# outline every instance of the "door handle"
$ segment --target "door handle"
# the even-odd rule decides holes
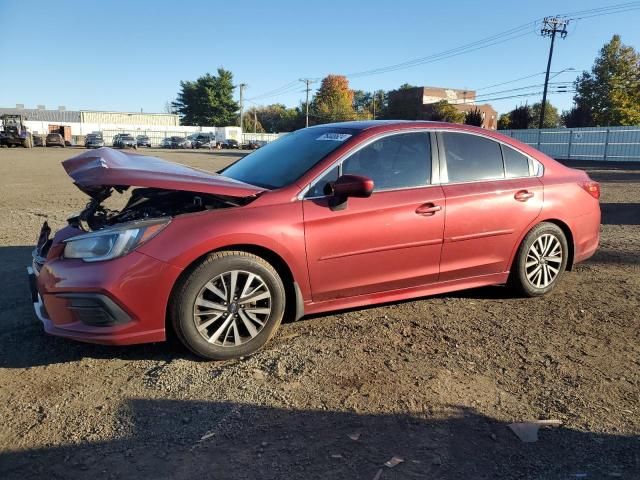
[[[524,202],[533,197],[535,193],[529,192],[526,190],[522,190],[515,193],[514,197],[517,201]]]
[[[418,207],[415,211],[415,213],[420,215],[427,216],[431,216],[435,214],[437,212],[442,210],[442,206],[436,205],[432,203],[427,203]]]

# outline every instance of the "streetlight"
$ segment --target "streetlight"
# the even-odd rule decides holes
[[[549,79],[552,79],[561,74],[568,71],[575,71],[576,69],[572,67],[568,67],[570,68],[566,68],[558,72]]]

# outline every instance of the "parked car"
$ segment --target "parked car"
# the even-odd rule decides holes
[[[187,138],[178,136],[171,136],[173,137],[169,137],[169,146],[168,148],[178,149],[182,149],[191,148],[191,143]]]
[[[105,143],[103,138],[101,134],[93,133],[91,133],[86,136],[85,141],[85,148],[97,148],[104,147]]]
[[[170,138],[165,138],[163,139],[162,139],[159,145],[159,148],[170,148],[171,142]]]
[[[192,147],[197,149],[202,148],[218,148],[218,145],[216,141],[214,136],[206,134],[199,134],[193,139],[192,143]]]
[[[64,148],[66,145],[64,140],[61,134],[57,133],[49,133],[46,137],[45,143],[46,147],[58,146]]]
[[[136,142],[138,147],[145,147],[150,148],[151,146],[151,142],[149,137],[145,135],[140,135],[136,137]]]
[[[112,143],[114,148],[132,148],[137,149],[137,143],[135,138],[130,134],[124,133],[122,134],[117,134],[113,137],[113,141]]]
[[[153,158],[104,149],[96,162],[95,152],[85,152],[62,163],[75,184],[92,198],[87,207],[51,240],[48,224],[43,225],[30,272],[34,308],[48,333],[89,342],[123,344],[163,341],[169,327],[190,350],[205,358],[224,359],[249,355],[265,344],[284,319],[489,285],[508,284],[527,298],[546,294],[557,286],[564,272],[594,254],[598,245],[600,225],[599,186],[585,172],[564,166],[528,145],[494,131],[463,125],[433,122],[368,121],[321,125],[293,132],[245,156],[216,175]],[[100,208],[101,201],[128,186],[136,186],[127,205],[120,212]]]
[[[242,145],[242,149],[249,150],[255,150],[261,147],[261,144],[257,141],[250,141]]]
[[[233,139],[228,139],[224,141],[223,141],[221,145],[223,149],[239,149],[240,147],[239,143],[237,140]]]
[[[196,132],[189,135],[185,138],[190,142],[191,146],[191,148],[196,148],[195,145],[196,140],[199,136],[204,135],[200,132]]]

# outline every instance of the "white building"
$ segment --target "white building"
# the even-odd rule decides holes
[[[64,107],[60,107],[56,110],[48,110],[43,106],[33,109],[26,108],[22,105],[18,105],[14,108],[0,108],[0,115],[7,114],[20,114],[26,118],[25,123],[29,131],[33,134],[46,134],[52,132],[61,132],[67,140],[80,143],[85,135],[92,132],[102,132],[108,146],[116,133],[129,133],[133,135],[145,135],[149,136],[153,144],[158,144],[164,138],[172,136],[185,136],[200,131],[214,133],[223,140],[230,138],[240,140],[240,127],[213,127],[181,126],[179,120],[179,116],[174,114],[134,112],[107,112],[83,110],[79,111],[69,111]]]

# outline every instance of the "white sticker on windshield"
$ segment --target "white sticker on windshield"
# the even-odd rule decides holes
[[[337,141],[342,142],[346,140],[352,136],[351,134],[335,133],[325,133],[317,138],[316,140],[327,141]]]

